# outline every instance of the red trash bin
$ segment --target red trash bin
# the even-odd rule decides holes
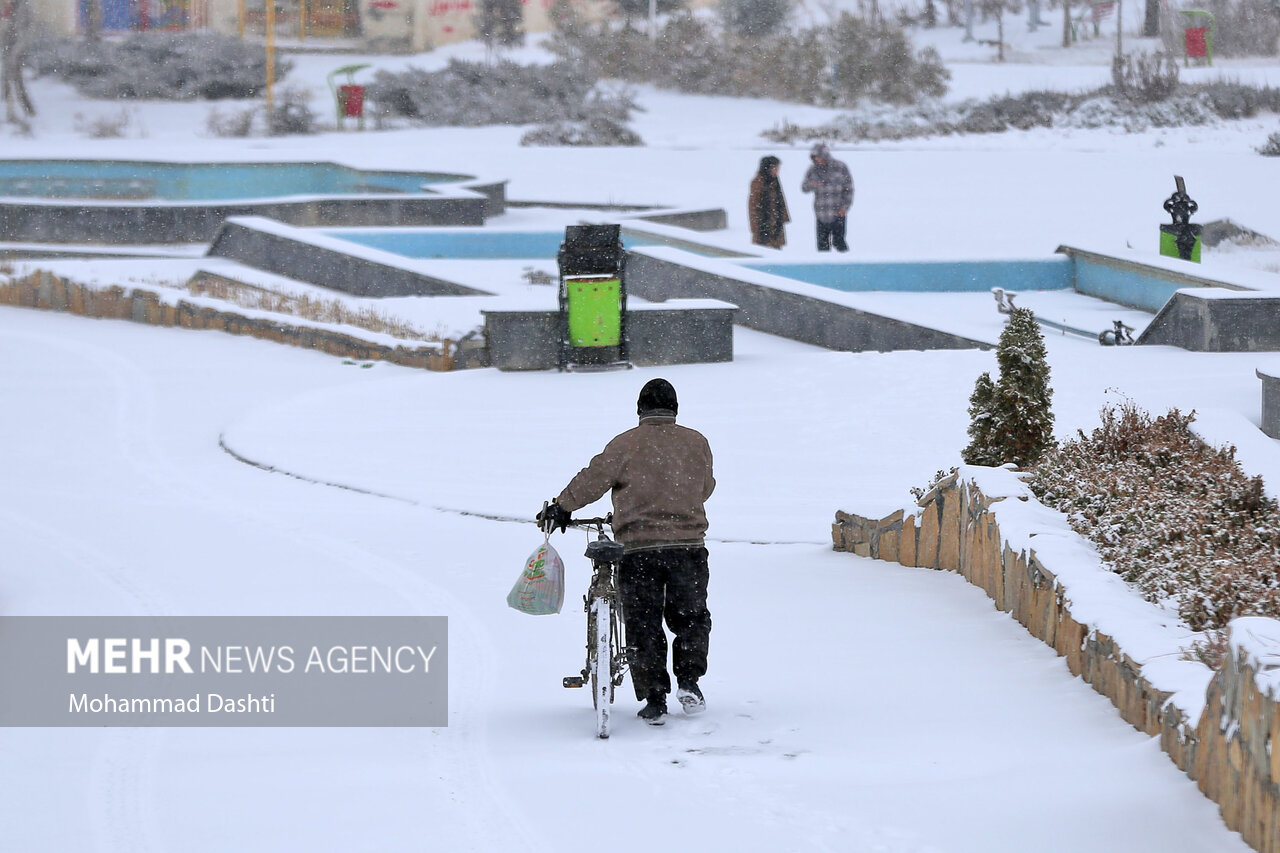
[[[364,86],[347,84],[338,86],[339,97],[342,107],[342,116],[347,117],[362,118],[363,112]]]
[[[1188,59],[1203,59],[1207,57],[1207,45],[1208,27],[1186,27],[1185,32],[1185,54]]]

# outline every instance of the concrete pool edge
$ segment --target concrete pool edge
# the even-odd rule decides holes
[[[11,158],[0,161],[0,174],[5,164],[58,164],[71,168],[108,167],[124,165],[162,169],[216,169],[328,167],[358,176],[393,175],[416,186],[417,192],[300,192],[215,200],[66,198],[31,196],[0,196],[0,241],[33,243],[134,244],[204,243],[212,239],[220,223],[233,216],[260,215],[297,225],[479,225],[506,210],[506,182],[448,173],[361,169],[332,161],[284,162],[185,162],[129,159],[57,160]]]

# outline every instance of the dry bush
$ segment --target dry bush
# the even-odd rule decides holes
[[[1265,494],[1262,478],[1245,474],[1234,458],[1234,448],[1211,448],[1189,430],[1195,412],[1185,415],[1175,409],[1156,419],[1129,401],[1102,410],[1100,426],[1087,436],[1082,432],[1046,455],[1034,470],[1031,487],[1043,503],[1067,514],[1073,529],[1093,542],[1110,568],[1136,587],[1146,599],[1174,610],[1194,630],[1221,629],[1234,617],[1246,615],[1280,616],[1280,504]]]
[[[239,110],[232,110],[226,114],[216,107],[211,109],[206,119],[206,131],[212,136],[222,138],[245,138],[251,134],[259,108],[255,106]]]
[[[210,276],[198,276],[186,284],[186,288],[191,294],[230,302],[240,307],[300,317],[317,322],[348,325],[406,340],[441,342],[444,338],[444,331],[426,332],[405,321],[386,314],[374,308],[366,306],[354,310],[340,299],[316,299],[307,295],[295,296]]]
[[[129,135],[132,128],[134,116],[127,108],[121,108],[119,112],[97,116],[93,118],[87,118],[82,114],[78,113],[74,116],[73,127],[77,132],[94,139],[104,139],[123,138]]]
[[[1156,103],[1168,99],[1178,90],[1180,74],[1178,59],[1171,53],[1134,53],[1114,56],[1112,66],[1112,83],[1118,93],[1132,102],[1142,104]]]
[[[1280,133],[1273,133],[1268,138],[1265,144],[1258,149],[1258,153],[1269,157],[1276,156],[1280,156]]]

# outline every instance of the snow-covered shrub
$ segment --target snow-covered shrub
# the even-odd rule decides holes
[[[212,136],[226,138],[244,138],[250,135],[258,110],[255,106],[244,109],[235,110],[225,113],[217,107],[212,108],[206,118],[205,128],[207,133]]]
[[[1219,118],[1230,119],[1251,118],[1263,111],[1280,112],[1280,89],[1264,86],[1249,85],[1229,80],[1218,79],[1190,88]]]
[[[642,146],[644,141],[624,124],[635,107],[632,94],[626,91],[606,95],[599,92],[593,93],[588,105],[587,115],[577,120],[564,120],[544,124],[524,134],[519,143],[524,146]]]
[[[73,127],[76,131],[90,138],[97,139],[123,138],[129,135],[131,127],[134,123],[134,116],[129,110],[122,108],[117,112],[100,115],[90,118],[86,118],[81,114],[77,113],[74,117]]]
[[[606,116],[594,116],[578,121],[561,121],[541,125],[523,135],[520,140],[521,146],[640,146],[644,143],[635,132]]]
[[[132,34],[119,41],[101,39],[91,42],[69,38],[44,39],[33,45],[27,61],[36,75],[53,75],[75,86],[79,92],[90,97],[183,100],[257,97],[264,91],[266,79],[266,48],[226,35],[209,32],[182,33],[150,31]],[[281,80],[291,66],[288,62],[276,60],[275,77]]]
[[[836,95],[834,106],[853,106],[865,98],[889,104],[911,104],[923,98],[939,97],[946,93],[950,76],[936,50],[930,47],[914,52],[907,33],[899,26],[881,19],[872,21],[843,12],[830,29],[830,50],[834,60],[831,85]]]
[[[958,468],[954,467],[948,470],[938,470],[928,484],[923,487],[910,487],[909,491],[913,496],[917,502],[920,502],[942,482],[957,475]]]
[[[999,339],[996,354],[999,376],[992,405],[1001,433],[999,440],[1004,450],[1004,461],[1023,467],[1034,463],[1054,444],[1053,429],[1054,417],[1051,407],[1050,371],[1043,334],[1033,312],[1024,308],[1014,308]]]
[[[774,34],[779,31],[790,15],[790,0],[722,0],[719,8],[724,28],[733,35],[749,38],[757,38]]]
[[[710,19],[684,13],[669,20],[650,47],[651,54],[642,68],[644,82],[681,92],[707,94],[719,93],[740,95],[749,90],[750,84],[744,77],[742,61],[733,57],[734,51],[723,38]],[[670,59],[666,62],[660,61],[664,56]]]
[[[996,467],[1002,465],[1004,461],[997,448],[997,427],[996,414],[993,408],[996,389],[989,372],[983,372],[978,378],[970,398],[968,410],[970,421],[968,432],[970,443],[962,452],[962,459],[968,464]]]
[[[1127,401],[1101,410],[1101,425],[1088,435],[1082,431],[1047,454],[1035,468],[1029,485],[1042,502],[1067,514],[1073,529],[1093,542],[1107,564],[1153,602],[1170,607],[1194,630],[1222,628],[1236,615],[1280,616],[1280,504],[1266,495],[1261,478],[1247,476],[1234,459],[1234,448],[1210,448],[1189,429],[1195,415],[1172,410],[1157,419]]]
[[[272,107],[266,114],[267,131],[269,135],[301,135],[316,133],[316,116],[310,106],[310,93],[304,89],[293,87],[287,87],[276,93]]]
[[[227,138],[244,138],[254,134],[255,126],[259,126],[259,133],[264,132],[268,135],[299,135],[312,134],[318,131],[316,114],[311,107],[312,92],[304,88],[289,86],[276,91],[270,110],[264,104],[256,103],[243,109],[224,112],[216,107],[210,110],[205,123],[206,132],[211,136]]]
[[[994,383],[987,372],[978,377],[970,403],[971,424],[969,430],[971,442],[961,454],[967,464],[995,466],[1011,463],[1020,468],[1032,465],[1054,444],[1052,433],[1054,418],[1051,408],[1052,389],[1049,384],[1050,371],[1043,336],[1031,309],[1013,308],[999,339],[996,354],[999,376]]]
[[[760,134],[769,140],[786,144],[815,140],[846,142],[907,139],[963,133],[990,133],[1039,127],[1094,129],[1111,128],[1125,132],[1211,124],[1216,121],[1250,117],[1261,111],[1280,112],[1280,89],[1219,80],[1209,83],[1179,86],[1177,95],[1156,103],[1137,103],[1115,96],[1111,88],[1078,93],[1036,91],[1014,96],[996,96],[984,101],[972,100],[945,105],[929,101],[887,112],[873,104],[864,104],[824,124],[807,127],[785,122]]]
[[[992,97],[986,101],[974,103],[955,123],[958,130],[964,133],[993,133],[1013,129],[1026,130],[1035,127],[1052,127],[1055,114],[1062,110],[1070,100],[1070,96],[1055,92],[1037,91],[1015,96],[1009,95]]]
[[[822,106],[853,106],[865,99],[890,104],[908,104],[944,94],[949,73],[933,49],[914,51],[905,32],[898,25],[882,20],[873,23],[844,12],[832,25],[793,31],[786,29],[764,38],[744,38],[715,25],[715,19],[685,14],[672,16],[653,39],[636,30],[586,26],[572,18],[558,27],[547,45],[555,54],[587,65],[595,76],[649,83],[687,93],[763,97]]]
[[[1142,52],[1114,56],[1112,64],[1112,83],[1118,93],[1130,101],[1140,104],[1155,103],[1167,99],[1177,90],[1179,82],[1179,61],[1170,53],[1147,54]]]
[[[580,63],[569,62],[524,66],[505,60],[489,65],[453,59],[445,69],[432,72],[411,68],[395,73],[380,70],[367,89],[367,95],[384,112],[434,126],[479,126],[497,124],[513,125],[585,120],[593,107],[600,104],[591,97],[597,82]]]
[[[1280,132],[1270,134],[1265,144],[1258,149],[1258,152],[1264,156],[1280,156]]]

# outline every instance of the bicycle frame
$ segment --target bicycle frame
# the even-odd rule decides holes
[[[1135,329],[1116,319],[1113,323],[1114,329],[1101,331],[1098,336],[1099,343],[1105,346],[1120,346],[1133,345],[1135,341],[1131,334]]]
[[[615,689],[622,684],[628,669],[625,639],[617,577],[617,567],[622,555],[623,547],[604,532],[604,526],[612,522],[610,517],[573,521],[572,526],[594,530],[597,538],[589,541],[585,554],[592,562],[592,579],[583,600],[587,619],[586,661],[580,675],[565,677],[561,683],[567,688],[579,688],[590,684],[597,718],[597,736],[602,739],[609,737],[609,717]]]

